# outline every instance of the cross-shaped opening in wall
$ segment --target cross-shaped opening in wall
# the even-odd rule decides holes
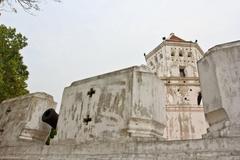
[[[88,91],[87,95],[91,98],[94,93],[95,95],[95,90],[92,88]]]
[[[87,117],[83,119],[83,121],[87,126],[88,124],[91,120],[92,120],[88,114]]]

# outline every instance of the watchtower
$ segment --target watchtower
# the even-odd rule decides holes
[[[165,136],[168,140],[181,139],[196,139],[201,138],[202,134],[206,133],[207,124],[205,121],[203,107],[199,100],[198,100],[201,94],[200,91],[200,87],[198,71],[197,66],[197,61],[203,56],[203,52],[199,45],[198,46],[197,40],[193,42],[191,41],[186,41],[180,38],[173,33],[172,32],[168,38],[163,37],[163,42],[154,49],[149,53],[145,55],[145,57],[147,64],[151,70],[153,72],[162,80],[163,80],[166,88],[165,92],[166,99],[167,127],[165,130]]]

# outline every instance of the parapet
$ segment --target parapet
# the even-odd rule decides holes
[[[227,137],[240,136],[240,123],[239,119],[240,115],[240,59],[240,41],[237,41],[218,45],[208,50],[208,51],[201,60],[198,61],[198,66],[200,77],[200,81],[203,99],[203,104],[205,108],[205,115],[210,127],[206,136],[204,137]]]
[[[134,66],[129,68],[124,69],[78,81],[73,82],[71,86],[65,88],[64,90],[57,128],[58,132],[57,136],[53,140],[54,144],[64,143],[78,144],[82,142],[93,141],[118,140],[124,138],[135,137],[162,138],[165,125],[165,107],[164,84],[158,77],[143,67]]]
[[[53,97],[45,93],[41,92],[36,92],[38,93],[34,93],[7,100],[3,101],[0,105],[0,146],[15,145],[13,146],[19,145],[23,142],[31,142],[44,144],[51,128],[41,120],[43,112],[49,108],[55,108],[56,104],[53,99]]]

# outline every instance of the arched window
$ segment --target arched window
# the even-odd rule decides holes
[[[180,66],[179,69],[180,77],[186,77],[185,68],[184,66]]]
[[[175,56],[175,52],[173,50],[171,53],[171,56]]]
[[[183,51],[181,49],[179,52],[179,57],[183,57]]]
[[[192,52],[188,52],[188,57],[192,57]]]

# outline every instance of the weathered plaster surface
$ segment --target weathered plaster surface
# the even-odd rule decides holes
[[[165,100],[162,94],[164,91],[163,83],[159,78],[150,72],[146,71],[141,67],[132,67],[121,70],[94,77],[79,81],[73,82],[71,86],[65,88],[63,95],[58,125],[58,134],[56,138],[56,143],[78,143],[87,141],[106,140],[116,139],[124,137],[134,136],[153,137],[162,137],[163,131],[165,127],[165,113],[164,108]],[[88,115],[91,119],[87,124],[84,121]],[[95,91],[90,98],[88,94],[91,89]]]
[[[35,145],[10,146],[0,147],[0,160],[35,160],[39,159],[44,160],[240,160],[240,138],[234,137],[236,138],[218,138],[199,140],[171,141],[151,141],[142,139],[130,141],[117,141],[113,142],[101,141],[92,143],[88,143],[76,145],[69,145],[65,144],[61,145],[53,145],[49,146]]]
[[[200,91],[200,87],[198,75],[197,65],[197,61],[202,57],[203,53],[201,49],[198,44],[189,41],[181,42],[171,42],[164,40],[161,44],[148,54],[145,56],[147,64],[151,71],[157,75],[165,84],[166,91],[164,94],[166,101],[166,112],[167,126],[164,133],[164,137],[169,140],[192,139],[197,139],[202,138],[202,134],[205,134],[208,127],[208,125],[205,119],[202,104],[198,105],[197,100],[198,95]],[[180,69],[183,69],[184,76],[180,74]]]
[[[205,89],[202,92],[203,96],[203,100],[205,108],[206,117],[210,125],[208,136],[217,136],[215,137],[224,136],[240,136],[240,120],[239,122],[240,112],[239,108],[240,102],[240,41],[237,41],[224,44],[218,45],[208,50],[204,57],[198,62],[199,71],[201,75],[200,77],[201,87]]]
[[[15,98],[4,101],[0,104],[0,146],[5,145],[15,145],[16,143],[20,143],[24,141],[38,142],[44,144],[49,132],[49,128],[46,124],[41,121],[41,117],[44,111],[50,108],[55,108],[56,104],[53,100],[52,96],[41,92],[37,92],[39,93],[35,93]]]
[[[119,115],[124,122],[128,120],[121,117],[129,116],[130,122],[127,127],[132,124],[137,126],[136,122],[148,130],[152,127],[156,130],[156,126],[162,121],[155,112],[157,112],[157,108],[151,103],[161,91],[162,85],[158,90],[157,79],[152,74],[146,73],[141,68],[135,67],[103,75],[80,81],[74,83],[64,91],[62,106],[60,114],[58,136],[54,144],[47,146],[37,141],[26,141],[16,140],[17,134],[9,132],[19,131],[17,120],[13,118],[6,120],[10,114],[15,115],[22,112],[21,108],[25,109],[25,105],[34,106],[34,108],[45,108],[46,104],[52,105],[55,104],[50,96],[40,94],[24,96],[13,100],[3,102],[0,106],[0,126],[7,121],[6,125],[9,135],[4,134],[0,146],[0,160],[87,160],[174,160],[240,160],[240,138],[239,115],[240,111],[239,104],[240,91],[239,74],[239,64],[240,56],[239,41],[218,46],[210,50],[199,62],[199,70],[203,96],[203,104],[207,104],[205,111],[207,119],[210,125],[208,132],[204,139],[194,140],[161,140],[152,136],[148,137],[146,134],[151,135],[155,132],[136,132],[138,136],[124,138],[110,137],[110,139],[95,139],[95,141],[81,141],[81,137],[75,137],[68,139],[64,143],[58,138],[65,138],[63,133],[69,133],[70,137],[73,129],[83,122],[81,121],[74,121],[74,117],[79,116],[79,113],[87,113],[88,110],[84,111],[79,110],[67,105],[69,102],[73,103],[87,104],[87,106],[95,106],[91,104],[98,104],[99,100],[104,96],[104,101],[100,103],[100,112],[97,106],[86,108],[91,108],[89,112],[94,121],[95,108],[101,115],[100,125],[107,130],[112,131],[113,126],[121,129],[121,126],[107,125],[112,121],[107,115]],[[187,103],[182,107],[167,107],[168,112],[173,112],[174,116],[180,120],[184,124],[178,123],[182,129],[186,129],[188,124],[189,110],[191,110],[192,120],[200,115],[194,115],[203,108],[199,107],[189,107]],[[128,90],[124,95],[130,94],[129,101],[125,101],[117,104],[128,104],[121,109],[110,106],[116,100],[110,101],[109,99],[107,95],[111,94],[110,98],[117,95],[121,95],[123,89]],[[39,126],[39,121],[34,121],[39,118],[30,118],[28,123],[25,119],[19,120],[26,122],[33,128]],[[95,92],[91,97],[79,98],[88,93],[90,87],[94,88]],[[152,99],[146,99],[142,102],[141,97],[147,95],[153,96]],[[32,109],[22,111],[29,113],[28,117],[35,113]],[[216,59],[221,58],[222,63],[213,61],[212,55]],[[156,104],[164,105],[164,100],[157,100]],[[39,105],[30,105],[34,98]],[[121,84],[123,87],[118,90],[111,85],[117,86]],[[151,82],[151,89],[145,85],[147,81]],[[42,115],[42,110],[39,109],[39,113],[34,116],[38,117]],[[223,71],[228,72],[227,77],[222,75]],[[10,105],[13,111],[7,111]],[[104,92],[100,92],[102,88],[106,88]],[[210,96],[215,93],[219,96]],[[198,132],[192,129],[191,133]],[[90,136],[88,131],[85,136]],[[214,84],[217,84],[213,87],[208,87]],[[181,135],[189,137],[193,135]],[[128,80],[129,74],[132,79]],[[145,93],[134,93],[136,92],[147,92]],[[205,65],[207,60],[209,65]],[[17,127],[12,127],[13,123]],[[81,135],[81,130],[77,133]],[[89,121],[90,124],[95,122]],[[29,101],[29,97],[33,98]],[[182,133],[190,133],[185,131]],[[116,132],[116,136],[120,132]],[[219,70],[215,72],[212,70]],[[81,94],[77,93],[84,92]]]

